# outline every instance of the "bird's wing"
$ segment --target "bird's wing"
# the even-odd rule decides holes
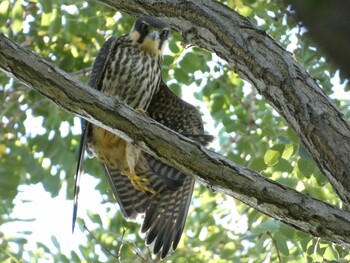
[[[126,219],[135,219],[138,214],[144,213],[157,198],[170,191],[171,192],[175,191],[182,187],[185,180],[186,176],[177,170],[158,161],[148,154],[142,153],[141,159],[142,165],[136,165],[136,173],[138,177],[145,179],[144,184],[149,188],[154,190],[157,194],[155,195],[148,192],[143,192],[136,189],[131,183],[129,178],[117,170],[108,168],[107,166],[102,164],[105,173],[110,184],[115,197],[120,207],[123,214]]]
[[[204,145],[208,145],[209,143],[213,141],[214,137],[210,135],[204,135],[204,130],[201,115],[198,109],[192,105],[186,102],[179,97],[171,91],[167,85],[162,81],[157,93],[153,97],[147,112],[151,118],[159,122],[169,128],[175,131]]]
[[[143,232],[147,232],[147,244],[154,242],[154,253],[157,254],[160,250],[163,259],[168,253],[171,248],[175,250],[180,239],[185,223],[192,197],[194,182],[194,177],[185,175],[174,168],[162,163],[150,155],[144,154],[151,168],[157,172],[160,177],[172,178],[174,180],[178,179],[178,185],[177,189],[172,189],[168,188],[168,191],[158,195],[152,202],[151,206],[147,209],[144,221],[141,230]],[[162,82],[158,91],[154,96],[147,111],[150,117],[170,128],[178,132],[192,137],[201,143],[206,144],[214,138],[208,135],[204,135],[204,131],[201,116],[198,110],[193,106],[184,101],[176,95]]]
[[[135,219],[139,213],[144,213],[154,200],[168,191],[175,191],[182,187],[186,176],[182,173],[175,169],[160,162],[148,154],[143,152],[136,166],[136,173],[138,177],[145,179],[144,184],[148,188],[153,189],[156,193],[155,195],[148,192],[143,192],[136,189],[132,184],[127,176],[123,175],[120,171],[110,168],[103,164],[102,166],[115,196],[123,214],[126,219]]]
[[[95,60],[91,74],[89,80],[88,85],[96,89],[100,89],[99,85],[102,83],[102,77],[104,73],[111,51],[116,43],[117,38],[115,37],[110,37],[104,44],[101,48]]]
[[[147,232],[147,244],[154,242],[154,253],[156,254],[161,250],[161,258],[165,258],[171,248],[175,250],[180,240],[184,227],[192,197],[194,182],[194,178],[190,176],[187,176],[181,188],[175,191],[168,191],[163,194],[158,196],[158,198],[153,201],[149,209],[146,210],[145,218],[141,230],[143,233]]]
[[[121,174],[121,172],[117,170],[113,170],[109,169],[106,165],[102,164],[102,166],[107,177],[107,179],[112,189],[114,195],[116,199],[125,218],[133,220],[140,213],[144,213],[149,206],[152,197],[149,193],[145,192],[139,191],[131,184],[130,179],[126,176]]]
[[[82,167],[83,162],[87,137],[88,132],[90,128],[90,123],[82,119],[81,120],[82,133],[78,153],[78,161],[75,175],[74,190],[74,202],[73,209],[72,228],[72,232],[74,232],[75,224],[77,215],[78,205],[78,198],[80,187],[80,180],[83,173],[83,165]],[[98,89],[98,84],[100,81],[107,62],[109,51],[111,49],[116,38],[112,37],[106,41],[98,55],[94,63],[92,71],[88,84],[91,87]]]

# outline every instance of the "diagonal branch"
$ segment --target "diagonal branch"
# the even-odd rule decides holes
[[[78,82],[66,73],[8,39],[0,33],[0,68],[51,100],[67,111],[78,115],[89,121],[125,138],[132,141],[143,150],[157,156],[163,161],[172,165],[188,175],[198,175],[201,182],[213,189],[236,198],[266,214],[307,233],[343,245],[350,246],[350,213],[346,212],[263,177],[258,173],[237,164],[224,157],[201,146],[157,123],[153,120],[137,113],[129,107],[122,103]]]
[[[350,126],[344,117],[321,90],[313,78],[296,62],[291,54],[285,50],[267,34],[260,30],[247,19],[241,16],[223,4],[212,0],[117,0],[97,0],[111,7],[135,15],[150,15],[158,17],[167,22],[181,33],[187,42],[216,53],[228,63],[243,78],[253,84],[258,91],[285,119],[289,125],[293,128],[316,162],[321,171],[326,175],[336,191],[344,202],[350,204]]]

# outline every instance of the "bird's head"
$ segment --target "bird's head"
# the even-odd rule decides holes
[[[151,17],[141,17],[137,19],[131,31],[130,36],[131,40],[135,43],[139,44],[141,49],[154,55],[161,55],[165,46],[166,46],[167,42],[170,32],[170,27],[165,23],[155,18]]]

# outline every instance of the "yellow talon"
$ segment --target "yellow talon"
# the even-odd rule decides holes
[[[147,116],[147,112],[143,109],[142,108],[139,108],[135,109],[137,112],[144,116]]]
[[[133,186],[138,190],[144,192],[148,191],[149,192],[152,194],[157,194],[157,192],[153,189],[145,185],[145,181],[146,182],[149,180],[146,178],[137,176],[135,173],[124,173],[130,180]]]

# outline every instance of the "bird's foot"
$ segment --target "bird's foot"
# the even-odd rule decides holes
[[[144,109],[140,108],[136,108],[135,110],[139,113],[144,116],[147,116],[147,113]]]
[[[124,173],[130,180],[132,184],[135,188],[136,189],[143,192],[149,192],[152,194],[157,194],[157,192],[153,189],[149,187],[144,184],[149,180],[146,178],[137,176],[135,173]]]

